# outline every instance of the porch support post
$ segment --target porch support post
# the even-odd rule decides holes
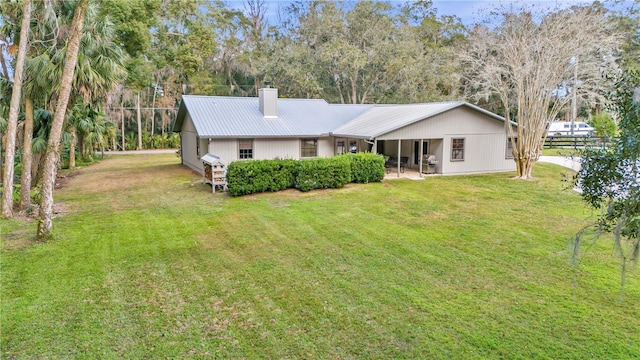
[[[374,154],[377,154],[377,139],[374,139],[372,150],[373,155]]]
[[[400,177],[401,163],[401,139],[398,139],[397,158],[397,175],[398,179]]]
[[[419,154],[416,155],[419,156],[419,175],[422,179],[423,175],[422,171],[423,167],[423,139],[420,139],[419,148]]]

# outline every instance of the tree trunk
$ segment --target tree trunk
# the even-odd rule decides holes
[[[20,209],[27,210],[31,205],[30,188],[31,190],[31,170],[33,158],[32,151],[33,122],[34,114],[34,107],[33,100],[27,93],[25,101],[24,142],[23,146],[22,161],[21,192]]]
[[[75,138],[75,143],[78,145],[79,151],[80,156],[84,159],[88,158],[90,154],[89,155],[86,149],[84,135],[83,137],[82,133],[78,134],[76,130],[74,128],[74,133],[72,134]]]
[[[24,3],[21,27],[19,48],[14,76],[14,82],[10,104],[10,110],[7,128],[5,159],[3,177],[3,186],[1,215],[5,218],[11,218],[13,215],[13,187],[15,147],[15,143],[17,134],[17,125],[23,75],[28,43],[28,32],[30,24],[31,8],[31,0],[26,0]]]
[[[2,67],[2,75],[5,79],[9,80],[9,75],[7,65],[3,53],[4,55],[4,47],[0,47],[0,63]]]
[[[533,167],[536,162],[534,159],[528,158],[522,158],[517,161],[516,160],[517,174],[517,178],[526,180],[532,178],[532,175],[531,175]]]
[[[42,171],[44,158],[43,154],[39,153],[35,153],[33,156],[32,167],[31,171],[32,183],[32,187],[36,187],[42,183]]]
[[[152,137],[154,135],[155,123],[155,105],[157,88],[157,84],[155,84],[153,88],[154,90],[152,103],[152,107],[151,112],[152,110],[151,123],[151,131],[150,133]]]
[[[121,131],[121,151],[125,151],[126,150],[125,145],[125,126],[124,107],[124,103],[122,103],[121,106],[121,126],[122,124]]]
[[[70,130],[69,152],[69,169],[72,169],[76,167],[75,156],[76,134],[76,129],[72,127]]]
[[[137,120],[138,138],[137,150],[141,150],[142,148],[142,129],[141,118],[140,97],[140,92],[138,92],[136,99]]]
[[[38,218],[38,227],[36,236],[36,240],[41,241],[45,241],[51,237],[52,229],[53,203],[53,194],[57,169],[57,163],[59,156],[62,130],[71,91],[78,54],[82,32],[83,24],[88,5],[88,0],[80,0],[77,4],[71,26],[70,36],[67,45],[67,52],[65,57],[60,90],[45,156],[42,184],[41,201]]]

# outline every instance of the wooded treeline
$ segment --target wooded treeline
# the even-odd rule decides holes
[[[511,71],[520,66],[564,68],[539,87],[546,109],[532,111],[538,125],[566,112],[567,95],[583,90],[581,108],[599,107],[607,85],[601,74],[617,70],[625,57],[627,66],[638,66],[638,18],[633,5],[617,12],[608,10],[599,3],[565,9],[500,8],[489,15],[486,23],[466,28],[457,17],[439,15],[432,2],[300,1],[269,3],[259,0],[229,3],[213,0],[104,0],[100,1],[26,0],[0,3],[0,128],[5,159],[10,159],[11,166],[3,166],[3,185],[11,185],[14,172],[21,175],[21,210],[30,209],[30,193],[46,170],[47,147],[55,154],[55,167],[75,167],[77,157],[90,160],[96,150],[111,149],[176,148],[180,138],[170,130],[182,94],[254,96],[265,81],[271,81],[283,97],[322,98],[334,103],[412,103],[466,98],[492,111],[519,121],[525,120],[517,88],[524,81]],[[81,26],[73,71],[65,78],[66,59],[75,58],[70,45],[75,26]],[[555,19],[565,20],[562,36],[538,41],[558,30],[548,26]],[[50,138],[58,115],[62,117],[58,148],[50,146],[58,140]],[[71,89],[64,110],[59,107],[66,79]],[[533,48],[530,58],[509,55],[511,50]],[[539,154],[513,145],[514,151],[529,152],[523,161],[536,161]],[[10,217],[11,197],[3,195],[3,216]],[[587,51],[578,53],[584,46],[566,47],[566,42],[579,37]],[[568,80],[575,71],[572,56],[581,67],[580,79]],[[602,30],[589,32],[583,21],[589,21]],[[561,54],[550,52],[554,47],[570,49]],[[11,101],[14,87],[21,88],[15,101]]]

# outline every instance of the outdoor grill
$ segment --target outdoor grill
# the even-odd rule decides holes
[[[435,155],[425,154],[427,155],[423,155],[422,164],[422,172],[428,174],[434,174],[436,171],[436,166],[438,162]]]

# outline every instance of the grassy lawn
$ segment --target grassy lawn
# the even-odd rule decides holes
[[[619,359],[640,357],[640,275],[636,269],[629,272],[624,303],[619,301],[619,266],[610,241],[604,240],[586,250],[577,267],[570,265],[566,239],[585,224],[591,213],[561,180],[564,169],[550,164],[535,165],[536,181],[514,181],[511,174],[427,178],[423,181],[397,180],[308,193],[293,191],[235,198],[213,193],[194,173],[180,166],[175,155],[117,156],[80,170],[56,194],[59,212],[54,224],[56,240],[45,244],[29,244],[36,224],[22,219],[1,222],[1,353],[3,358],[319,358],[417,358],[470,359],[505,358]]]
[[[544,148],[542,152],[542,155],[549,156],[575,156],[579,155],[580,149],[566,148],[552,147],[554,148]]]

